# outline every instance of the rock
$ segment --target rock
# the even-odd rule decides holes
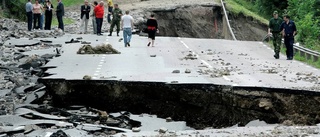
[[[175,70],[171,73],[180,73],[180,70]]]
[[[282,124],[286,126],[293,126],[294,124],[294,122],[290,120],[285,120]]]
[[[190,69],[186,69],[185,72],[186,73],[191,73],[191,70]]]
[[[91,80],[93,78],[91,76],[87,75],[86,75],[82,78],[85,80]]]
[[[172,118],[171,117],[167,117],[166,120],[166,122],[172,122]]]
[[[163,134],[167,132],[168,130],[169,129],[163,127],[159,129],[159,133]]]
[[[141,129],[137,127],[135,128],[136,127],[132,128],[132,131],[135,132],[140,132],[141,130]]]
[[[150,57],[156,57],[156,55],[150,55]]]
[[[270,110],[268,109],[273,108],[272,102],[268,99],[261,99],[259,103],[259,107],[262,108],[266,109],[264,110]]]

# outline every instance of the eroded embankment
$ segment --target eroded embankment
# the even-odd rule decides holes
[[[319,103],[320,99],[320,94],[317,92],[280,89],[256,88],[239,88],[207,84],[172,84],[149,82],[135,82],[113,81],[85,80],[54,80],[46,79],[41,81],[47,86],[48,94],[53,95],[53,102],[56,106],[63,107],[70,105],[85,105],[105,110],[109,112],[127,111],[138,114],[143,113],[155,114],[162,118],[171,117],[175,120],[181,120],[186,121],[189,126],[196,128],[213,127],[218,128],[231,126],[237,124],[244,125],[253,120],[258,119],[266,121],[268,123],[289,123],[308,125],[319,123],[320,109]]]
[[[191,6],[179,6],[172,8],[165,8],[149,9],[148,12],[144,12],[145,18],[149,17],[149,14],[153,13],[158,21],[159,28],[160,32],[158,35],[162,36],[179,37],[205,38],[224,39],[230,39],[231,35],[227,26],[226,22],[221,5],[195,5]],[[235,35],[238,40],[253,41],[261,41],[266,34],[267,25],[260,22],[256,20],[251,17],[244,16],[243,14],[236,15],[232,13],[228,13],[230,18],[230,23]],[[146,27],[146,22],[140,22],[136,24],[136,27],[142,30]]]

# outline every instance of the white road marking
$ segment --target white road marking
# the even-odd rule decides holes
[[[263,42],[259,42],[259,44],[263,44]]]
[[[103,66],[99,64],[98,67],[102,67]]]
[[[97,70],[100,70],[102,68],[97,68]]]
[[[263,46],[266,47],[268,46],[264,44]]]
[[[267,49],[272,50],[272,49],[268,47]]]
[[[303,63],[299,63],[299,65],[305,65]]]
[[[240,86],[237,84],[232,84],[232,86]]]
[[[104,62],[106,60],[101,59],[103,60],[100,60],[100,62]]]
[[[310,66],[306,65],[307,68],[312,68]]]
[[[103,62],[99,62],[99,64],[103,64]]]
[[[317,71],[319,70],[315,68],[313,70]]]
[[[96,73],[100,73],[100,71],[95,71]]]
[[[189,48],[183,41],[180,41],[188,50]]]
[[[97,76],[100,75],[96,73],[93,75]]]
[[[92,79],[99,79],[96,77],[92,77]]]
[[[106,57],[108,55],[103,55],[101,56]]]
[[[202,62],[210,68],[213,68],[209,63],[201,59],[201,63]]]
[[[107,57],[102,57],[102,59],[105,59]]]
[[[224,79],[228,81],[230,81],[232,80],[227,77],[227,76],[223,76]]]
[[[178,37],[179,40],[182,38]]]

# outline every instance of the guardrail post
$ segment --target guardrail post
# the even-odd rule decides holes
[[[306,56],[306,52],[301,50],[300,51],[300,55],[301,57],[305,57]]]
[[[309,60],[312,58],[312,55],[308,53],[306,53],[306,57],[308,61]]]
[[[315,55],[313,55],[313,62],[317,62],[319,60],[319,56]]]
[[[298,53],[299,51],[299,49],[295,48],[294,49],[294,53]]]

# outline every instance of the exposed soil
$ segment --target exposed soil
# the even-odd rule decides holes
[[[83,81],[73,80],[49,80],[47,79],[43,81],[48,89],[48,92],[53,95],[53,100],[58,106],[63,107],[76,104],[92,106],[110,112],[116,112],[125,110],[138,114],[144,113],[155,114],[162,118],[171,117],[175,120],[179,120],[186,121],[188,125],[198,129],[209,127],[219,128],[232,126],[236,124],[243,126],[252,120],[259,119],[271,123],[288,123],[302,125],[313,125],[320,122],[320,116],[319,112],[320,108],[318,104],[320,95],[318,92],[280,89],[233,87],[213,85],[214,84],[172,84],[149,82],[133,82],[111,81],[95,81],[87,80]]]

